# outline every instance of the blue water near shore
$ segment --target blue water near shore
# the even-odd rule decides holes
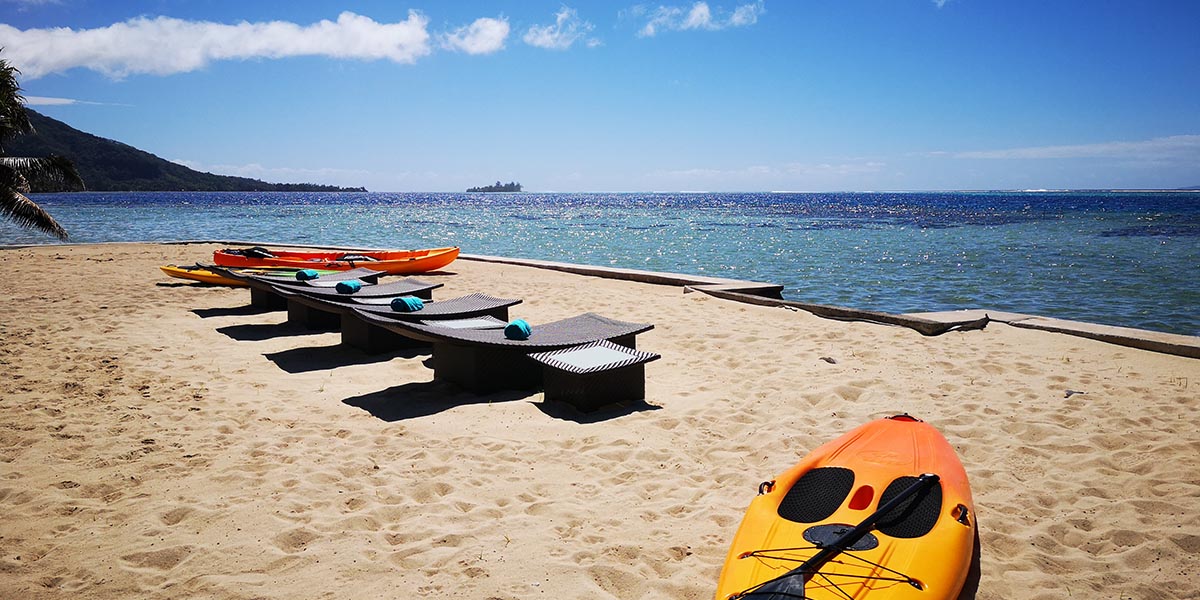
[[[788,299],[898,313],[973,308],[1010,311],[1200,336],[1200,192],[948,192],[944,193],[568,194],[113,193],[43,194],[34,198],[70,232],[72,242],[151,241],[227,239],[282,243],[407,248],[459,245],[466,252],[744,279],[783,284]],[[53,243],[53,239],[0,221],[0,244]],[[200,259],[180,249],[180,263]]]

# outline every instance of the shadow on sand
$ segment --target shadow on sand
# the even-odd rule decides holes
[[[246,305],[235,307],[222,307],[202,309],[194,309],[189,311],[202,318],[206,318],[228,316],[250,316],[269,313],[273,310],[252,305]]]
[[[978,525],[976,521],[976,532],[975,536],[972,560],[968,570],[967,578],[957,600],[973,600],[977,595],[981,574],[981,544],[978,529]]]
[[[264,354],[266,358],[288,373],[299,373],[334,369],[340,367],[388,362],[394,358],[416,358],[430,353],[429,348],[417,348],[379,354],[368,354],[356,348],[342,344],[332,346],[302,347]],[[311,332],[307,329],[298,328],[303,332]]]
[[[510,390],[481,395],[468,392],[454,384],[435,380],[426,382],[415,382],[398,385],[380,391],[344,399],[342,403],[365,410],[377,418],[389,422],[433,415],[455,407],[474,404],[488,404],[529,399],[538,392],[534,390]],[[660,410],[660,407],[639,401],[623,405],[615,405],[588,413],[582,413],[569,404],[558,402],[541,402],[534,405],[543,413],[553,418],[584,424],[596,423],[643,411]]]
[[[581,412],[573,406],[565,402],[544,401],[536,405],[538,409],[550,417],[566,421],[571,421],[581,424],[590,424],[605,421],[640,412],[661,410],[661,407],[647,403],[643,400],[633,402],[610,405],[591,412]]]
[[[301,325],[286,323],[272,324],[248,324],[232,325],[218,328],[215,330],[238,341],[261,341],[281,337],[312,335],[326,333],[326,331],[314,330]]]
[[[365,410],[375,417],[387,422],[392,422],[433,415],[455,407],[473,404],[485,404],[514,401],[529,398],[531,391],[507,391],[484,395],[471,394],[462,390],[455,385],[434,380],[427,382],[413,382],[391,387],[380,391],[349,398],[342,400],[344,404]]]

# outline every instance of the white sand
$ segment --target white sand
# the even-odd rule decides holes
[[[711,598],[731,538],[756,488],[821,443],[873,418],[905,411],[933,423],[957,449],[973,484],[982,546],[981,575],[970,599],[1199,598],[1200,586],[1200,361],[1001,325],[929,339],[904,328],[823,320],[803,312],[738,304],[664,287],[462,260],[452,264],[435,299],[475,292],[526,299],[511,312],[535,324],[587,311],[657,325],[637,343],[664,356],[647,366],[647,405],[584,416],[525,392],[474,396],[432,379],[427,354],[371,356],[338,346],[338,333],[310,333],[283,325],[285,314],[248,312],[245,289],[198,287],[161,276],[157,265],[207,260],[216,246],[126,245],[4,249],[0,284],[0,464],[0,598],[621,598]]]

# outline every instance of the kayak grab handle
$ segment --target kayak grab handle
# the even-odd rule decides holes
[[[758,489],[758,495],[764,495],[774,490],[775,484],[775,480],[765,481],[759,484]]]
[[[952,512],[952,515],[957,522],[965,526],[970,526],[969,514],[969,510],[964,504],[958,504]]]

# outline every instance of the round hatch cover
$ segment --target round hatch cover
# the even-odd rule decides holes
[[[803,534],[804,539],[820,548],[824,548],[833,544],[847,533],[854,529],[854,525],[842,524],[826,524],[811,527],[805,530]],[[871,550],[879,545],[878,539],[869,532],[846,549],[856,551]]]

